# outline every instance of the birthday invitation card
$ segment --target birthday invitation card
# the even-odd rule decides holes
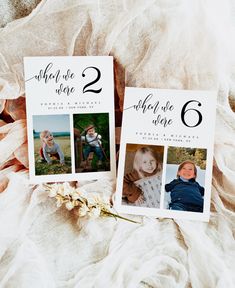
[[[119,212],[158,217],[180,218],[209,221],[212,172],[214,135],[216,104],[216,92],[210,91],[168,90],[141,88],[126,88],[125,95],[119,162],[115,206]]]
[[[24,59],[28,138],[30,181],[34,183],[43,182],[97,179],[109,175],[115,177],[114,97],[113,76],[113,58],[108,56],[83,57],[79,56],[69,57],[25,57]]]

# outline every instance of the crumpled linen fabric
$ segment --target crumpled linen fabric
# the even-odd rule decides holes
[[[235,217],[235,171],[234,148],[235,116],[230,107],[228,98],[235,99],[234,33],[235,29],[230,14],[232,1],[222,1],[152,0],[148,1],[80,0],[65,0],[49,1],[43,0],[29,16],[9,23],[0,30],[0,131],[0,222],[0,287],[111,287],[118,288],[129,287],[197,287],[234,287],[235,247],[234,241]],[[122,106],[124,86],[182,89],[206,89],[218,91],[217,118],[216,122],[211,207],[211,216],[208,224],[195,221],[164,219],[152,219],[145,217],[127,216],[143,223],[135,224],[110,218],[92,220],[80,219],[79,224],[75,215],[64,209],[57,209],[53,200],[48,198],[42,187],[29,185],[24,92],[23,63],[23,56],[45,56],[62,55],[113,55],[115,62],[115,83],[120,107]],[[96,182],[84,183],[84,188],[89,192],[95,191],[112,195],[114,179],[103,179]]]

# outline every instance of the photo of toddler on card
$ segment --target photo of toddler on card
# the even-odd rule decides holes
[[[87,113],[85,114],[74,114],[73,117],[74,141],[75,163],[76,173],[99,172],[110,171],[110,152],[109,119],[109,113]]]
[[[59,160],[61,164],[64,164],[64,155],[59,144],[54,141],[54,138],[52,133],[48,130],[45,130],[40,133],[40,138],[42,141],[42,145],[40,148],[41,163],[42,161],[46,162],[49,164],[53,163],[52,162],[52,158],[54,157]]]
[[[126,155],[124,176],[123,183],[122,200],[122,204],[126,205],[130,205],[139,207],[160,208],[160,200],[162,181],[162,168],[164,147],[162,146],[147,145],[135,144],[126,144]]]
[[[69,115],[33,115],[33,128],[34,146],[35,168],[35,175],[41,175],[64,174],[71,173],[71,149],[70,130],[70,126]]]
[[[104,154],[102,148],[102,141],[101,143],[102,136],[96,132],[94,124],[90,124],[85,128],[84,133],[85,134],[81,136],[81,140],[86,144],[83,149],[84,160],[87,161],[88,157],[91,152],[94,152],[96,155],[98,159],[97,164],[98,166],[102,165],[102,161],[104,157]]]
[[[203,213],[204,199],[204,187],[205,179],[206,157],[206,150],[197,148],[169,147],[168,150],[168,155],[166,173],[166,181],[165,190],[167,195],[165,195],[165,208],[172,210],[184,211],[199,212]]]

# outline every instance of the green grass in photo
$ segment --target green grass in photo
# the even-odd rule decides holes
[[[41,140],[39,138],[35,138],[34,141],[34,146],[35,166],[35,175],[47,175],[62,174],[66,174],[71,173],[71,156],[70,141],[70,137],[66,136],[63,137],[54,137],[54,141],[59,144],[64,154],[65,164],[61,165],[59,160],[52,160],[52,164],[44,163],[45,162],[40,163],[41,157],[39,152],[42,145],[42,144]]]

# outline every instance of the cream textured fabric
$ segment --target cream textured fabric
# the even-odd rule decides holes
[[[4,121],[0,120],[0,190],[0,250],[0,287],[9,288],[48,287],[119,288],[154,287],[158,288],[193,287],[197,288],[208,287],[228,288],[234,287],[235,247],[234,235],[235,223],[235,137],[235,115],[229,105],[228,97],[235,100],[235,91],[234,38],[235,26],[230,14],[232,1],[208,0],[189,1],[185,0],[151,0],[147,1],[135,0],[120,1],[108,0],[64,0],[50,1],[43,0],[30,15],[7,24],[0,32],[0,111],[3,111]],[[194,221],[163,219],[153,219],[129,216],[137,220],[144,222],[140,225],[112,219],[83,220],[77,225],[76,216],[63,209],[56,209],[54,201],[48,198],[42,187],[32,187],[28,185],[26,132],[24,106],[23,56],[39,56],[41,55],[113,55],[115,60],[116,91],[122,106],[124,86],[184,89],[210,89],[218,91],[217,119],[216,127],[211,214],[210,223],[203,223]],[[114,190],[111,179],[104,179],[94,183],[84,183],[86,190],[109,194]]]

